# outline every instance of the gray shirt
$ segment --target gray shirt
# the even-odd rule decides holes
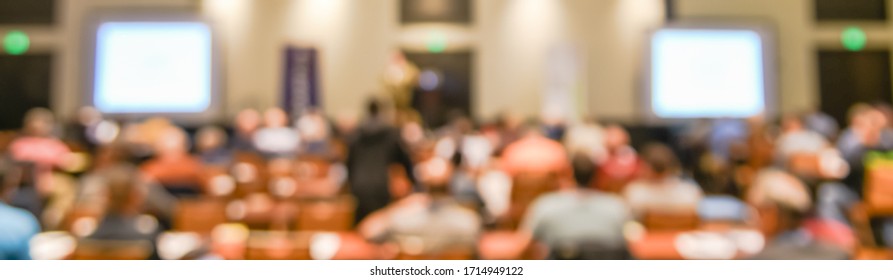
[[[475,213],[462,207],[450,199],[432,199],[428,198],[426,203],[409,204],[404,207],[396,208],[388,217],[388,238],[398,243],[402,250],[416,254],[434,254],[452,249],[464,248],[471,249],[476,247],[478,237],[481,232],[481,220]]]
[[[569,244],[595,243],[609,247],[619,248],[625,246],[625,240],[623,236],[623,228],[625,224],[633,219],[630,209],[619,196],[599,192],[592,190],[583,190],[579,189],[574,191],[563,191],[547,194],[537,199],[529,208],[521,228],[532,233],[535,239],[551,247]]]

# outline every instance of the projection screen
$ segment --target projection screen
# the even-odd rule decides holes
[[[90,30],[93,40],[89,86],[87,102],[106,115],[129,116],[134,117],[162,115],[181,122],[210,122],[218,113],[217,75],[212,27],[203,21],[185,16],[176,16],[161,14],[156,16],[140,15],[132,16],[122,15],[100,18]]]
[[[763,113],[770,114],[774,113],[774,72],[771,66],[773,62],[768,33],[761,28],[717,28],[708,26],[669,27],[658,30],[652,34],[649,47],[648,60],[648,91],[646,95],[647,107],[653,117],[664,119],[725,118],[745,118]]]

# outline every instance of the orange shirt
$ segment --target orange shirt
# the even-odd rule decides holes
[[[163,158],[156,158],[148,161],[142,165],[141,169],[145,174],[159,183],[165,186],[189,186],[200,187],[200,175],[202,168],[201,162],[195,157],[185,155],[181,157]]]

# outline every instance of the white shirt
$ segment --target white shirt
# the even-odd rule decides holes
[[[776,151],[780,160],[787,160],[792,155],[800,153],[817,154],[825,148],[830,146],[830,144],[822,135],[812,131],[804,130],[801,131],[783,134],[777,141],[776,146]]]
[[[674,177],[658,182],[643,180],[638,180],[631,183],[625,188],[623,196],[627,201],[632,210],[637,216],[649,211],[671,212],[690,211],[696,210],[699,203],[703,196],[702,190],[694,183]]]
[[[300,143],[300,138],[296,130],[286,127],[282,127],[280,128],[265,128],[260,130],[255,134],[253,139],[255,147],[260,151],[267,153],[278,154],[291,154],[296,153]]]

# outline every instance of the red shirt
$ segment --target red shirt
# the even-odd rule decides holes
[[[606,160],[599,165],[595,182],[596,188],[603,191],[617,193],[622,192],[623,187],[638,177],[642,163],[635,151],[631,147],[623,148],[616,152],[611,153]]]
[[[171,158],[157,158],[144,163],[141,168],[144,173],[155,180],[159,183],[166,186],[185,187],[199,187],[201,182],[200,175],[202,168],[201,162],[193,156],[185,155],[181,157]]]
[[[61,141],[53,138],[39,137],[29,137],[17,138],[10,146],[10,150],[13,160],[20,162],[26,162],[33,163],[42,169],[62,165],[71,150]]]

